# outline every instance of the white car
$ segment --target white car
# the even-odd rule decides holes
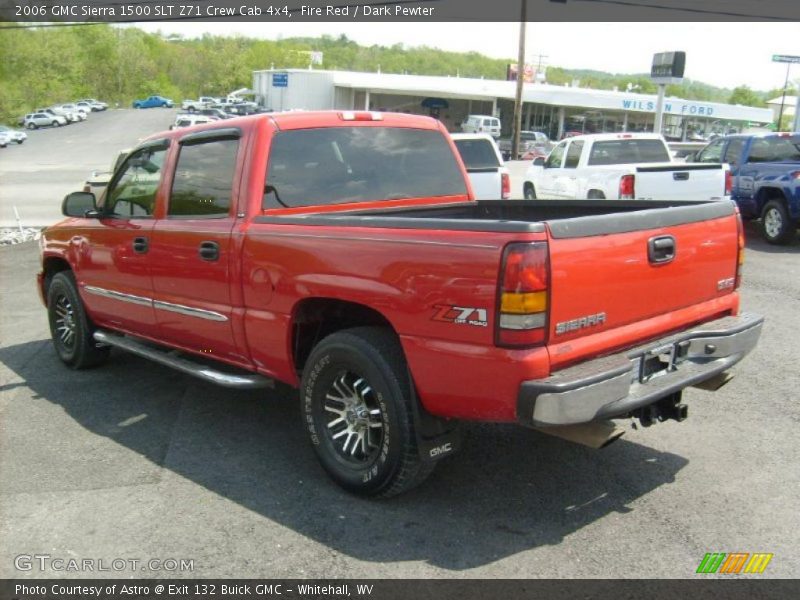
[[[73,105],[66,104],[62,105],[54,105],[49,108],[56,114],[60,114],[66,117],[71,122],[76,122],[85,121],[87,118],[87,113],[79,109]]]
[[[465,133],[487,133],[496,139],[500,137],[501,133],[501,124],[498,118],[486,115],[468,115],[466,119],[461,124],[461,130]]]
[[[172,129],[182,128],[207,123],[211,123],[219,120],[218,118],[210,116],[194,114],[179,114],[176,118],[175,123],[169,128]]]
[[[88,105],[91,111],[103,111],[108,108],[108,104],[97,100],[92,98],[87,99],[82,99],[77,101],[76,104],[82,105],[84,103]]]
[[[87,108],[82,106],[78,106],[73,103],[61,104],[60,107],[62,109],[77,113],[82,117],[81,120],[86,120],[91,110]]]
[[[50,113],[40,112],[36,112],[25,115],[23,122],[24,126],[30,129],[35,129],[48,126],[59,127],[68,123],[67,119],[62,115],[57,115]]]
[[[473,191],[476,200],[493,200],[510,198],[510,177],[508,169],[505,165],[499,150],[491,135],[480,133],[459,133],[451,134],[468,174]]]
[[[523,188],[524,198],[529,199],[552,199],[719,200],[729,198],[732,183],[728,166],[718,163],[698,165],[673,162],[667,144],[662,136],[649,133],[612,133],[574,136],[561,141],[546,158],[536,158],[526,172]]]
[[[16,130],[4,125],[0,125],[0,135],[7,137],[9,141],[17,142],[17,144],[21,144],[27,139],[27,135],[24,131]]]
[[[6,148],[12,140],[11,137],[10,133],[4,131],[0,131],[0,148]]]

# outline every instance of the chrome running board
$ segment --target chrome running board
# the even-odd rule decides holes
[[[226,387],[240,389],[274,388],[274,381],[270,379],[257,374],[233,374],[218,370],[185,357],[174,354],[172,350],[160,350],[136,339],[115,334],[105,331],[99,330],[94,332],[93,337],[98,343],[110,345],[151,360],[212,383]]]

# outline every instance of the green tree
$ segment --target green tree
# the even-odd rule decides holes
[[[759,107],[763,107],[766,105],[764,99],[758,94],[752,90],[747,86],[740,86],[735,88],[729,97],[727,102],[730,104],[737,104],[745,106]]]

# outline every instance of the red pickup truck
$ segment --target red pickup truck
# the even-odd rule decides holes
[[[474,201],[467,174],[450,137],[436,120],[408,115],[333,111],[252,116],[154,135],[129,153],[99,200],[85,191],[67,195],[61,208],[68,218],[43,232],[39,289],[47,309],[55,348],[63,363],[77,369],[103,362],[115,346],[213,382],[237,388],[265,387],[277,380],[300,388],[303,422],[323,468],[343,487],[359,494],[388,496],[406,490],[427,476],[437,459],[457,449],[459,420],[515,422],[598,447],[618,435],[608,420],[636,417],[644,424],[687,417],[681,391],[692,384],[714,390],[728,380],[727,370],[756,345],[763,318],[739,312],[739,284],[744,244],[740,219],[732,202],[578,201]]]

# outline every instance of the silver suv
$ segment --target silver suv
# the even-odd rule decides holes
[[[49,113],[41,112],[27,114],[24,118],[23,125],[29,129],[36,129],[43,126],[50,126],[59,127],[68,123],[66,117]]]

